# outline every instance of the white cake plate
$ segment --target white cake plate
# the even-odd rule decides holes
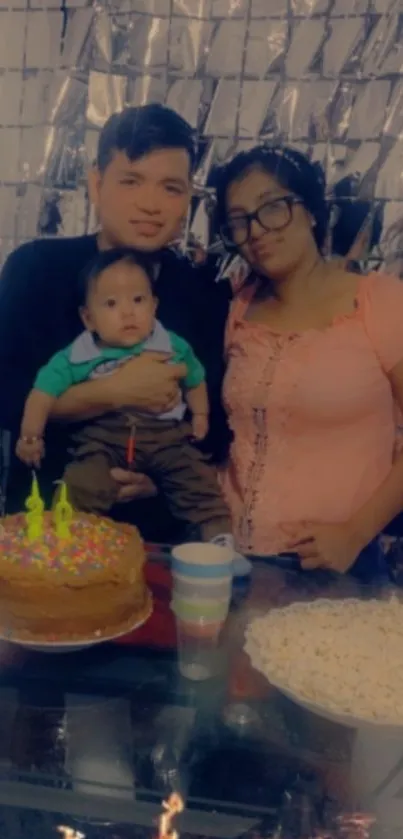
[[[49,653],[67,653],[74,652],[89,648],[93,646],[110,642],[127,635],[144,625],[151,616],[152,608],[146,617],[139,621],[135,621],[131,626],[126,626],[124,630],[116,631],[112,634],[104,636],[98,638],[93,636],[91,638],[74,641],[59,642],[55,641],[43,642],[37,642],[19,638],[16,636],[0,632],[0,640],[20,646],[30,651]]]

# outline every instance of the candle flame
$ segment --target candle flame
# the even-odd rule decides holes
[[[347,814],[343,814],[337,818],[338,830],[338,835],[347,839],[369,839],[371,828],[376,821],[376,817],[372,814],[360,813],[351,813]]]
[[[184,804],[181,796],[177,793],[172,793],[167,800],[162,802],[162,807],[164,811],[159,818],[159,828],[158,839],[179,839],[179,833],[172,827],[172,822],[175,817],[184,810]]]
[[[56,829],[61,835],[63,839],[85,839],[85,834],[84,834],[73,829],[65,826],[60,826]]]

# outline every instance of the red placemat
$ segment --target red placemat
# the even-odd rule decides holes
[[[154,647],[172,649],[176,648],[176,640],[175,619],[170,609],[171,591],[172,582],[169,568],[156,562],[147,562],[145,572],[146,581],[151,591],[153,599],[153,614],[142,627],[115,641],[116,644]]]

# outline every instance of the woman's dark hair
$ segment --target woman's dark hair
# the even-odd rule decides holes
[[[215,179],[216,197],[215,228],[219,230],[226,222],[227,218],[226,199],[229,186],[235,181],[242,178],[250,169],[259,167],[275,177],[281,185],[300,198],[316,222],[313,231],[317,245],[321,249],[325,241],[329,218],[329,210],[325,195],[325,179],[322,166],[318,163],[313,163],[302,153],[290,147],[274,146],[258,146],[246,152],[242,152],[237,155],[227,164],[216,170]]]
[[[383,217],[382,207],[379,205],[373,209],[371,203],[363,200],[357,195],[359,182],[356,176],[347,176],[339,181],[333,188],[330,199],[326,198],[326,182],[324,172],[320,163],[310,161],[306,155],[290,147],[274,146],[258,146],[247,152],[241,152],[225,165],[217,169],[213,177],[217,200],[213,226],[216,233],[227,221],[226,199],[229,186],[235,181],[242,178],[251,168],[260,167],[278,180],[281,185],[300,198],[315,221],[313,233],[317,246],[321,251],[325,243],[332,213],[335,209],[335,218],[331,233],[331,253],[346,257],[367,219],[372,223],[368,243],[370,250],[378,244],[382,235]]]
[[[103,173],[113,158],[115,152],[124,152],[130,161],[134,161],[156,150],[178,148],[187,151],[190,161],[190,170],[192,174],[196,164],[196,149],[195,134],[190,124],[172,109],[160,104],[153,103],[142,106],[126,108],[121,112],[113,114],[104,125],[99,138],[96,163],[99,170]]]
[[[80,275],[78,279],[77,294],[77,303],[78,307],[84,306],[87,302],[89,293],[96,283],[101,274],[110,267],[122,261],[127,262],[142,269],[153,287],[156,277],[156,272],[157,264],[155,258],[145,253],[133,249],[123,248],[115,248],[99,252],[95,258],[89,263]]]
[[[332,189],[330,201],[332,209],[335,213],[335,219],[332,229],[332,254],[343,256],[348,254],[359,234],[368,222],[368,235],[367,248],[369,252],[378,245],[381,239],[383,227],[383,207],[380,203],[373,205],[370,201],[361,199],[358,193],[359,182],[356,175],[348,175],[336,183]]]

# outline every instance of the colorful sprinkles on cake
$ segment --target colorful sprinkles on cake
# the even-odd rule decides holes
[[[60,571],[69,572],[76,577],[90,569],[98,569],[109,567],[114,564],[121,551],[127,544],[127,535],[122,531],[117,529],[114,523],[102,518],[95,520],[78,513],[70,525],[71,537],[67,542],[56,536],[51,513],[44,513],[44,526],[42,536],[36,541],[30,541],[27,532],[25,516],[21,514],[3,522],[3,532],[0,532],[0,553],[11,563],[28,567],[33,566],[39,567],[45,565],[56,572]]]

